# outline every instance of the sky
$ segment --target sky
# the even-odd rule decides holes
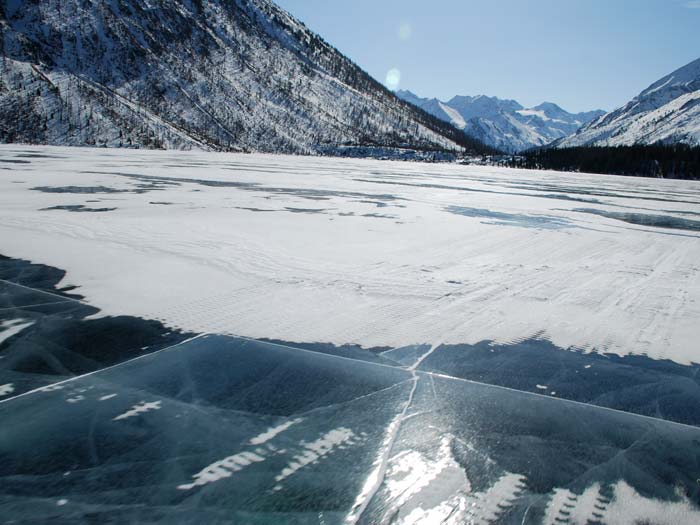
[[[545,101],[554,102],[570,111],[611,110],[624,104],[652,83],[676,69],[700,57],[700,0],[274,0],[375,77],[393,89],[408,89],[420,96],[448,100],[455,95],[486,95],[517,100],[528,108]]]

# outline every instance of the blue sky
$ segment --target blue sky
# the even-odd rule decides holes
[[[700,0],[280,0],[276,1],[379,80],[386,82],[388,72],[393,70],[390,80],[395,82],[400,71],[399,89],[412,89],[417,95],[447,99],[456,94],[469,95],[483,94],[515,99],[528,107],[546,101],[555,102],[571,112],[599,108],[609,110],[622,105],[653,82],[700,56]]]

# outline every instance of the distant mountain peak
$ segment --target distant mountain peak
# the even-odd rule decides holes
[[[419,97],[408,91],[396,92],[399,96],[489,145],[505,151],[514,152],[545,145],[571,134],[583,124],[605,113],[601,111],[597,111],[575,114],[568,113],[555,103],[545,102],[533,108],[525,108],[516,100],[499,98],[494,96],[478,95],[474,96],[458,95],[445,102],[433,99]]]
[[[546,101],[534,107],[533,109],[546,111],[557,112],[562,112],[566,111],[564,110],[558,105],[554,103]]]

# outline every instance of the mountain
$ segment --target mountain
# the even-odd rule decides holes
[[[608,146],[619,146],[684,143],[691,145],[700,145],[700,58],[666,76],[653,84],[624,106],[607,114],[585,126],[572,136],[557,143],[557,147]]]
[[[555,104],[547,102],[532,108],[525,108],[515,100],[508,100],[485,96],[455,96],[446,103],[436,99],[421,98],[409,91],[397,91],[398,96],[431,114],[451,124],[471,136],[493,147],[510,152],[522,151],[533,147],[542,146],[572,134],[584,124],[604,114],[601,110],[573,114],[569,113]]]
[[[297,20],[268,0],[15,0],[1,0],[0,5],[0,52],[0,141],[54,144],[173,148],[301,153],[368,154],[388,148],[460,151],[464,149],[483,151],[484,147],[430,115],[401,100]]]
[[[481,95],[473,97],[465,96],[456,96],[446,103],[457,111],[467,121],[473,118],[493,118],[503,113],[510,113],[524,108],[516,100],[506,100],[495,97],[491,97]]]

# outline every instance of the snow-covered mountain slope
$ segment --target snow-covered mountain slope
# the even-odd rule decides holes
[[[452,127],[402,101],[330,45],[269,0],[144,0],[41,0],[0,1],[1,52],[0,73],[0,141],[77,145],[129,146],[307,153],[334,153],[362,146],[362,151],[390,147],[458,151],[463,146],[479,148]]]
[[[490,97],[482,95],[472,97],[470,96],[455,96],[446,103],[454,108],[467,120],[477,117],[493,117],[503,113],[510,113],[522,109],[522,105],[514,100],[510,100],[500,99],[496,97]]]
[[[561,141],[557,145],[561,147],[594,146],[611,146],[664,143],[685,143],[695,145],[700,144],[700,58],[654,83],[623,107],[605,115],[579,130],[576,134]]]
[[[516,101],[484,96],[457,96],[446,102],[435,99],[421,98],[408,91],[397,91],[398,96],[439,118],[450,123],[467,134],[489,145],[505,151],[513,152],[544,145],[572,134],[583,125],[605,113],[599,110],[574,114],[567,112],[555,104],[547,102],[532,108],[525,108]]]

